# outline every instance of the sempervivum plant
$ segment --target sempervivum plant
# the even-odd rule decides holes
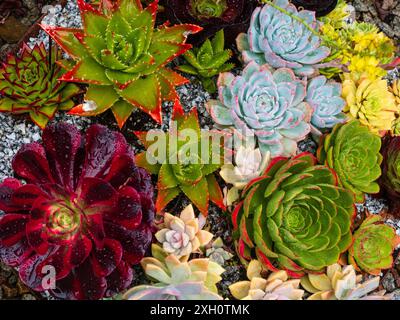
[[[257,0],[162,0],[161,2],[165,7],[165,12],[168,19],[174,22],[183,23],[192,23],[204,27],[204,29],[196,38],[195,42],[201,39],[208,38],[220,30],[224,28],[229,43],[233,42],[236,37],[240,32],[244,32],[248,27],[250,21],[251,13],[257,4]]]
[[[58,78],[62,76],[64,72],[62,68],[54,62],[62,57],[61,51],[54,47],[47,53],[43,43],[31,49],[24,43],[19,57],[10,54],[5,62],[0,68],[0,103],[0,112],[9,112],[15,114],[19,114],[28,113],[30,117],[37,125],[43,129],[46,125],[48,121],[52,119],[58,110],[69,110],[75,105],[71,98],[80,92],[79,87],[74,84],[70,84],[59,82]]]
[[[342,111],[346,103],[341,96],[342,92],[341,84],[333,81],[328,82],[325,76],[319,76],[314,78],[308,83],[306,100],[313,109],[313,114],[311,120],[312,125],[318,128],[332,128],[335,124],[345,122],[346,117]]]
[[[376,277],[363,281],[363,277],[361,274],[357,275],[355,269],[350,265],[343,267],[336,263],[327,267],[326,273],[315,274],[309,273],[301,279],[301,285],[309,292],[313,294],[306,299],[311,300],[391,300],[392,296],[391,294],[385,295],[385,290],[374,292],[379,286],[380,278]]]
[[[382,175],[380,183],[389,199],[392,200],[388,203],[392,208],[391,212],[399,214],[399,210],[394,210],[400,203],[400,137],[388,137],[388,136],[383,139],[382,152],[383,157],[382,170]]]
[[[271,157],[294,155],[297,149],[297,142],[303,140],[310,131],[311,127],[309,123],[311,118],[312,108],[304,101],[306,94],[305,83],[297,78],[291,70],[286,68],[281,68],[271,73],[267,65],[260,66],[253,61],[247,65],[242,74],[236,77],[230,73],[222,73],[218,79],[219,91],[219,101],[213,100],[209,101],[208,106],[210,114],[216,123],[223,127],[234,127],[244,136],[256,136],[260,150],[264,154],[270,151]]]
[[[321,40],[318,35],[318,31],[319,25],[314,12],[303,10],[298,12],[295,6],[286,0],[276,0],[272,1],[263,1],[268,3],[260,8],[256,8],[252,16],[250,26],[247,34],[241,33],[237,39],[238,50],[242,52],[242,57],[245,62],[255,61],[261,65],[266,63],[275,68],[280,68],[285,67],[293,69],[296,74],[307,76],[313,75],[321,65],[319,63],[330,55],[330,48],[321,45]]]
[[[352,245],[349,249],[349,261],[358,271],[362,270],[374,275],[380,275],[382,269],[390,269],[393,265],[393,251],[400,242],[400,238],[396,234],[395,230],[390,226],[383,224],[382,218],[377,215],[371,215],[366,218],[354,233],[354,240]]]
[[[169,133],[158,132],[158,140],[152,144],[155,138],[150,138],[154,132],[135,132],[147,150],[137,155],[137,162],[139,166],[143,167],[153,174],[158,174],[158,191],[156,203],[156,211],[161,211],[165,206],[182,192],[188,197],[205,217],[208,213],[209,200],[224,208],[222,191],[213,173],[223,165],[224,157],[224,151],[220,133],[201,132],[196,107],[185,115],[182,106],[176,101],[171,119]],[[206,139],[210,142],[205,148]],[[189,141],[184,140],[189,138]]]
[[[28,183],[23,185],[18,179],[8,178],[0,186],[0,209],[6,213],[0,217],[0,256],[3,263],[18,268],[20,278],[27,286],[37,291],[48,290],[44,266],[52,266],[55,270],[56,287],[51,288],[51,293],[57,297],[65,299],[99,299],[105,296],[111,296],[128,287],[133,277],[131,266],[140,262],[152,241],[152,222],[154,217],[153,190],[149,174],[144,170],[135,166],[132,151],[122,135],[99,125],[93,125],[87,130],[86,137],[82,137],[76,127],[63,123],[46,127],[43,133],[43,142],[23,145],[12,161],[14,172]]]
[[[70,113],[86,116],[91,116],[99,114],[110,108],[121,128],[129,116],[136,107],[147,113],[158,122],[162,122],[161,107],[162,101],[175,99],[177,95],[174,87],[187,82],[187,80],[164,66],[177,56],[190,49],[190,45],[185,43],[188,34],[197,32],[202,29],[194,25],[179,25],[171,27],[165,25],[155,28],[155,23],[158,0],[156,0],[144,10],[140,1],[132,0],[124,0],[112,2],[103,0],[97,10],[82,0],[77,0],[83,21],[83,29],[60,28],[49,26],[41,26],[75,61],[75,65],[59,80],[89,84],[85,98],[87,102],[72,109]]]
[[[223,300],[218,294],[216,284],[222,280],[220,275],[225,271],[220,265],[207,259],[193,259],[188,262],[182,262],[174,255],[165,256],[161,253],[153,246],[153,257],[144,258],[141,263],[145,273],[154,283],[150,285],[140,285],[132,288],[124,294],[124,299],[129,300]]]
[[[214,77],[220,73],[230,71],[234,66],[234,64],[226,62],[232,57],[232,50],[224,50],[224,31],[220,30],[212,40],[208,39],[204,42],[200,48],[195,48],[186,52],[184,57],[188,64],[184,64],[177,67],[178,70],[198,77],[202,83],[204,88],[210,93],[214,93],[217,90]]]
[[[380,137],[372,133],[365,127],[361,125],[359,121],[354,120],[344,124],[339,124],[335,126],[332,132],[324,137],[319,148],[317,153],[319,162],[325,164],[337,173],[338,180],[340,185],[354,193],[356,202],[364,202],[364,193],[379,193],[378,179],[381,175],[381,169],[382,155],[380,154],[381,142]]]
[[[244,200],[237,205],[233,213],[232,218],[236,239],[236,249],[243,261],[251,260],[254,251],[259,261],[267,268],[276,272],[278,267],[286,269],[290,276],[302,276],[305,270],[314,271],[319,271],[327,266],[337,262],[341,253],[348,249],[352,242],[351,227],[355,209],[352,192],[338,186],[337,178],[334,172],[326,166],[316,165],[316,160],[311,153],[303,153],[290,159],[280,157],[273,160],[263,175],[249,183],[242,195]]]
[[[381,136],[384,136],[386,132],[392,129],[393,122],[395,119],[398,111],[393,94],[388,89],[387,81],[383,79],[378,79],[372,80],[365,76],[361,77],[360,81],[355,81],[351,75],[345,73],[345,79],[343,82],[343,96],[347,103],[344,111],[350,118],[357,119],[364,125],[368,127],[372,132]]]

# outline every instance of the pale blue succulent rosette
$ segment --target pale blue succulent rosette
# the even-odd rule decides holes
[[[323,67],[323,64],[317,65],[330,55],[330,48],[321,45],[321,38],[317,35],[318,31],[319,25],[314,12],[306,10],[298,11],[297,8],[286,0],[276,0],[272,3],[287,13],[283,12],[268,4],[261,7],[256,8],[252,15],[250,26],[247,34],[243,33],[238,36],[237,41],[237,45],[245,64],[254,61],[261,65],[268,64],[274,68],[280,68],[284,67],[293,69],[296,74],[302,76],[310,76],[317,73],[318,68]]]
[[[219,101],[211,100],[208,104],[208,110],[217,125],[223,128],[230,127],[239,131],[245,136],[254,134],[262,153],[271,152],[271,157],[282,156],[290,156],[295,154],[297,149],[297,142],[303,140],[311,130],[310,122],[312,113],[312,109],[304,100],[306,96],[306,83],[296,77],[291,69],[283,68],[273,71],[266,65],[261,66],[254,62],[250,62],[239,76],[235,76],[231,73],[225,73],[221,74],[218,81],[219,93]]]
[[[313,126],[320,129],[331,128],[337,124],[345,122],[348,119],[342,111],[346,104],[345,100],[341,97],[342,93],[342,88],[341,84],[333,81],[327,81],[326,76],[319,76],[314,78],[308,83],[306,101],[313,109],[313,114],[311,120]]]

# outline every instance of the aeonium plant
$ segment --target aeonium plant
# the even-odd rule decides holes
[[[83,0],[78,0],[83,23],[83,29],[62,28],[42,25],[42,27],[74,61],[73,66],[69,66],[68,71],[60,80],[70,82],[84,83],[89,85],[85,98],[86,102],[72,109],[70,113],[85,116],[95,116],[110,108],[121,128],[136,107],[147,113],[156,121],[162,123],[161,105],[163,101],[172,101],[178,97],[174,86],[185,84],[187,80],[170,69],[166,68],[166,64],[189,49],[191,45],[185,43],[188,34],[198,32],[202,29],[195,25],[178,25],[170,27],[166,25],[155,27],[155,21],[158,4],[157,0],[144,9],[140,1],[132,0],[124,0],[111,2],[107,0],[101,0],[99,8],[94,8]]]
[[[129,286],[134,276],[131,266],[140,262],[151,243],[153,230],[152,223],[154,216],[153,189],[149,175],[144,169],[135,167],[133,153],[122,134],[111,131],[104,126],[92,125],[83,137],[75,126],[64,123],[48,126],[43,132],[42,142],[23,145],[13,159],[12,165],[16,175],[28,182],[24,184],[19,180],[10,177],[0,184],[0,208],[5,214],[0,217],[0,257],[2,262],[18,269],[22,282],[30,288],[40,292],[50,289],[51,294],[60,299],[99,299],[112,296],[125,289]],[[55,271],[55,287],[48,287],[45,278],[49,266]]]

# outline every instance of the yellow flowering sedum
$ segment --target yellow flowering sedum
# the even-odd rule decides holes
[[[392,129],[393,122],[396,118],[397,108],[393,94],[389,92],[386,80],[378,79],[372,80],[365,76],[361,77],[360,81],[356,82],[349,74],[345,74],[345,79],[343,83],[343,98],[346,100],[347,104],[343,111],[352,118],[357,119],[364,125],[368,127],[370,131],[381,136],[382,136],[388,131]]]

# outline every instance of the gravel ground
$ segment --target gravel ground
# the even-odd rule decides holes
[[[13,175],[11,167],[11,160],[22,144],[40,140],[41,130],[26,118],[13,116],[0,113],[0,153],[0,180]],[[185,112],[197,106],[202,129],[213,129],[213,123],[204,105],[211,97],[193,77],[192,82],[177,89]],[[158,125],[145,114],[139,111],[135,112],[128,120],[122,131],[138,152],[141,148],[131,131],[161,128],[167,132],[171,115],[171,103],[163,103],[163,110],[164,116],[162,125]],[[41,23],[74,28],[82,26],[75,0],[70,0],[65,8],[58,6],[47,8],[48,14]],[[221,236],[228,248],[233,249],[230,227],[229,217],[215,206],[211,204],[208,219],[208,228],[217,236]],[[74,124],[83,130],[93,123],[102,123],[114,129],[117,129],[110,111],[96,118],[74,117],[60,111],[52,121],[65,121]],[[245,271],[235,257],[225,265],[227,271],[223,275],[223,279],[219,286],[225,297],[229,297],[228,286],[232,283],[245,278]],[[386,200],[367,196],[365,203],[356,206],[360,214],[366,210],[376,215],[388,208]],[[188,204],[188,200],[184,196],[180,196],[166,208],[171,212],[178,212]],[[315,153],[317,145],[312,138],[308,138],[299,143],[299,152],[307,151]],[[386,289],[393,291],[400,286],[395,284],[395,278],[392,271],[385,274],[383,284]],[[42,30],[36,38],[31,38],[29,42],[30,47],[41,41],[48,44],[48,37]],[[400,220],[388,219],[387,223],[395,227],[400,235]],[[139,276],[135,284],[142,283],[146,281],[139,268],[135,268]],[[394,71],[388,77],[389,81],[399,76],[399,71]],[[9,267],[5,272],[3,266],[0,266],[0,283],[4,272],[9,273]],[[177,60],[170,65],[172,66],[182,60]],[[29,295],[25,298],[35,297],[28,293],[23,293]],[[358,6],[358,1],[354,1]],[[0,300],[2,295],[0,290]]]

